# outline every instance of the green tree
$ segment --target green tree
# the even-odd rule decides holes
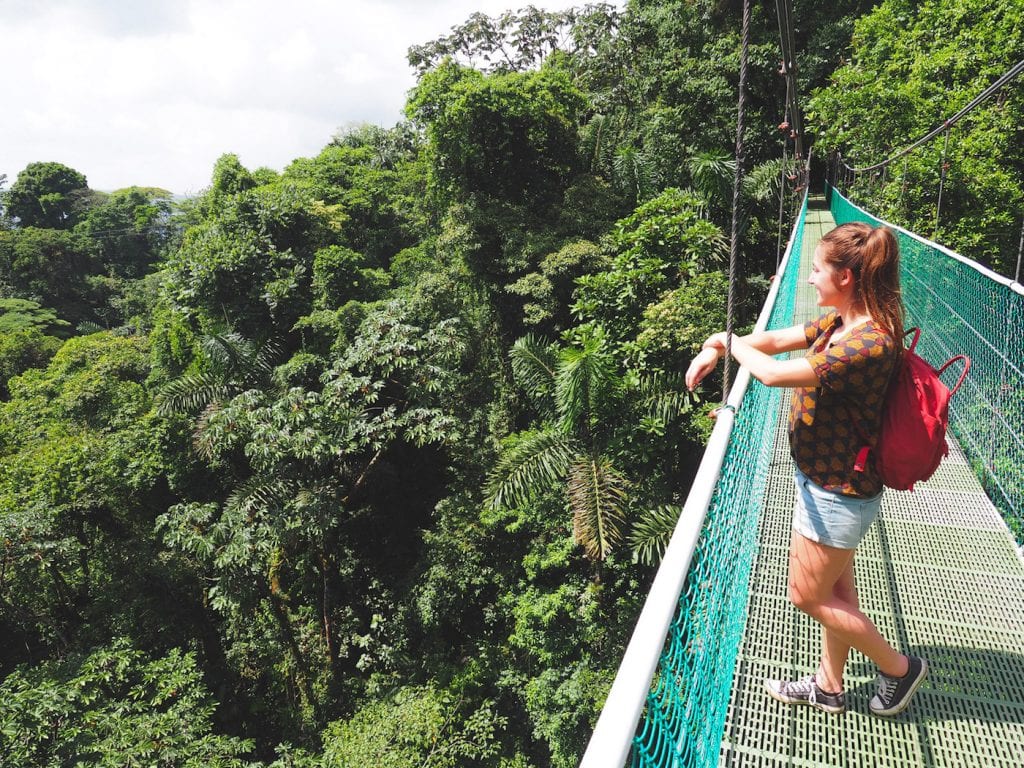
[[[167,503],[161,479],[168,465],[165,453],[166,425],[152,416],[144,382],[149,373],[148,352],[143,339],[99,333],[67,340],[44,368],[31,368],[8,381],[10,399],[0,404],[0,536],[7,543],[0,554],[4,577],[0,585],[0,620],[7,635],[21,639],[4,650],[15,656],[27,650],[35,658],[53,648],[74,648],[82,635],[107,632],[111,626],[127,623],[138,636],[150,640],[166,630],[169,637],[191,624],[186,619],[173,631],[162,624],[165,617],[179,617],[178,588],[169,586],[166,570],[152,552],[153,509]],[[148,580],[154,590],[137,590],[139,580]]]
[[[99,303],[96,286],[89,279],[96,271],[90,242],[78,233],[44,228],[29,227],[0,233],[0,275],[9,286],[13,295],[37,302],[56,311],[59,316],[74,324],[96,318],[94,307]]]
[[[584,97],[563,73],[546,69],[538,72],[485,75],[449,62],[424,75],[413,92],[406,110],[410,117],[425,126],[433,157],[432,172],[436,185],[459,200],[478,195],[543,209],[560,199],[576,166],[576,131],[578,115],[585,106]]]
[[[56,333],[66,332],[69,323],[57,317],[53,310],[42,307],[36,302],[25,299],[15,298],[2,298],[0,302],[0,333],[11,333],[35,331],[50,331]]]
[[[69,229],[75,224],[88,203],[90,195],[85,176],[75,170],[56,162],[37,162],[29,164],[20,174],[10,188],[3,193],[3,202],[7,216],[17,220],[21,227],[38,227],[56,229]]]
[[[62,340],[43,334],[48,322],[41,328],[35,325],[12,328],[9,324],[12,315],[27,317],[20,312],[3,311],[4,305],[14,300],[0,300],[0,367],[0,399],[7,399],[9,393],[7,382],[13,377],[22,373],[31,368],[44,367],[60,347]]]
[[[241,164],[237,154],[229,153],[219,157],[214,166],[210,191],[213,198],[236,195],[251,189],[257,185],[251,173]]]
[[[721,230],[705,218],[703,201],[695,195],[675,189],[669,189],[638,207],[632,215],[617,222],[608,239],[608,247],[613,253],[610,268],[578,278],[573,313],[579,320],[598,323],[607,330],[610,341],[618,345],[634,339],[647,307],[659,299],[665,292],[684,284],[698,274],[715,268],[724,261],[725,244]]]
[[[458,768],[465,765],[484,766],[508,765],[499,758],[500,743],[496,734],[507,726],[507,719],[495,713],[492,702],[485,702],[475,710],[457,697],[457,692],[438,690],[432,686],[406,686],[387,696],[366,705],[347,721],[334,723],[324,733],[323,768],[344,768],[373,765],[382,768]]]
[[[619,411],[637,412],[629,404],[638,401],[640,410],[653,404],[663,418],[674,419],[688,407],[683,398],[660,392],[650,399],[638,396],[645,390],[640,383],[619,373],[601,330],[585,329],[579,335],[579,345],[560,350],[528,336],[518,341],[510,353],[516,379],[544,418],[541,426],[511,436],[489,480],[489,503],[495,507],[523,505],[542,491],[557,489],[564,494],[573,517],[573,533],[576,542],[594,559],[604,560],[622,537],[630,502],[630,481],[616,465],[627,432],[637,426],[612,415]]]
[[[420,137],[407,125],[399,125],[390,130],[363,128],[340,134],[314,158],[300,158],[285,169],[284,178],[309,186],[316,198],[331,206],[338,206],[345,216],[339,244],[364,254],[369,266],[385,268],[399,251],[412,245],[424,234],[426,167],[420,160]]]
[[[445,60],[452,59],[467,67],[490,72],[521,71],[538,68],[557,51],[568,56],[591,53],[613,33],[621,16],[613,5],[606,3],[591,3],[578,8],[549,11],[530,6],[493,17],[478,12],[470,15],[466,22],[453,28],[450,34],[425,44],[411,46],[407,56],[409,63],[422,74],[441,65]]]
[[[259,340],[272,336],[286,338],[297,320],[311,310],[309,283],[315,255],[320,249],[339,242],[345,216],[338,208],[317,200],[308,186],[283,181],[230,195],[212,194],[206,199],[204,219],[184,232],[181,248],[168,259],[166,299],[177,315],[183,317],[199,335],[217,333],[229,327],[247,338]]]
[[[1024,21],[1024,9],[1017,3],[993,5],[974,0],[955,3],[888,1],[856,22],[851,60],[833,74],[832,83],[813,94],[808,110],[808,125],[816,130],[819,155],[837,149],[849,164],[862,167],[884,160],[957,112],[1024,56],[1024,39],[1019,32]],[[1024,150],[1018,138],[1024,85],[1019,79],[1007,84],[1001,93],[970,113],[951,129],[941,216],[936,230],[937,201],[945,136],[941,136],[891,166],[885,174],[861,174],[851,194],[879,215],[939,240],[952,248],[1003,273],[1011,273],[1016,260],[1021,222],[1019,214],[1024,196]]]
[[[663,294],[645,309],[635,337],[623,345],[623,351],[630,364],[640,371],[665,374],[684,370],[699,351],[704,340],[724,326],[726,317],[727,276],[720,272],[707,272],[695,276],[682,285]]]
[[[148,272],[174,235],[174,228],[170,219],[171,210],[170,195],[162,190],[149,191],[136,187],[117,191],[98,202],[86,212],[75,230],[93,241],[97,258],[102,269],[115,277],[138,279]]]
[[[285,700],[297,689],[300,697],[293,707],[308,724],[316,723],[318,710],[334,707],[328,696],[356,683],[342,674],[392,663],[377,646],[379,621],[370,593],[388,593],[373,562],[373,535],[360,534],[364,515],[387,515],[370,501],[397,475],[405,478],[411,492],[424,481],[414,478],[421,469],[409,449],[446,443],[458,429],[440,401],[441,393],[451,392],[449,362],[462,346],[457,324],[448,321],[426,331],[403,322],[400,304],[392,302],[367,316],[353,342],[323,376],[317,390],[266,382],[229,396],[231,391],[172,384],[162,403],[206,407],[196,422],[196,449],[215,468],[227,489],[220,501],[192,500],[174,506],[158,521],[166,544],[192,561],[213,585],[208,591],[211,606],[223,617],[230,637],[240,640],[266,630],[253,623],[253,615],[267,616],[287,661],[274,669],[282,677],[268,686]],[[250,647],[240,641],[238,652],[258,659],[268,651],[266,643]],[[398,516],[425,501],[402,495]],[[401,467],[401,456],[411,459],[408,468]],[[288,711],[274,716],[288,720]]]
[[[85,765],[106,767],[137,765],[183,768],[244,768],[254,743],[214,732],[214,706],[194,654],[174,649],[161,658],[150,659],[123,638],[89,653],[20,668],[0,682],[0,767],[7,768],[30,766]]]
[[[218,408],[237,394],[250,389],[272,386],[271,377],[275,360],[281,354],[278,346],[269,342],[259,346],[238,334],[229,333],[204,336],[199,345],[202,356],[197,362],[198,372],[185,374],[165,385],[155,399],[156,408],[161,415],[187,414],[192,415],[205,409]]]
[[[509,292],[526,298],[528,302],[524,306],[524,324],[535,327],[540,331],[562,332],[571,326],[569,309],[576,278],[599,271],[601,267],[607,266],[608,258],[596,244],[586,241],[576,241],[562,247],[541,260],[537,271],[529,273],[507,287]]]

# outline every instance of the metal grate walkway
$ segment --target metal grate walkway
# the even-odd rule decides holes
[[[787,560],[794,489],[786,433],[786,397],[779,418],[751,582],[746,632],[739,653],[719,763],[723,766],[819,766],[840,767],[951,766],[977,768],[1018,768],[1024,764],[1024,562],[1008,529],[980,486],[958,446],[950,439],[951,454],[933,478],[913,493],[886,491],[880,517],[857,552],[856,573],[862,609],[897,648],[911,650],[929,660],[931,673],[908,710],[891,721],[870,715],[866,704],[874,692],[875,669],[870,661],[854,650],[847,668],[847,714],[837,717],[806,707],[789,707],[768,698],[761,687],[765,676],[802,676],[816,669],[820,644],[820,627],[789,604],[787,597]],[[797,309],[798,322],[819,312],[805,279],[817,240],[835,224],[827,210],[808,210]]]

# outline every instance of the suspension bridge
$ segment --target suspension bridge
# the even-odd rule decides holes
[[[911,492],[886,491],[880,518],[857,553],[857,580],[862,609],[897,648],[927,658],[932,672],[907,711],[889,720],[869,714],[875,669],[855,650],[847,667],[847,713],[841,716],[783,705],[767,697],[761,683],[767,677],[799,677],[816,670],[820,628],[787,602],[788,543],[794,492],[786,432],[787,393],[760,385],[741,368],[713,433],[692,489],[582,763],[583,768],[603,766],[974,766],[1016,768],[1024,763],[1024,493],[1024,287],[891,223],[899,238],[908,324],[926,329],[917,351],[934,364],[961,352],[973,358],[971,375],[951,405],[950,454],[934,477]],[[820,312],[806,280],[813,251],[823,232],[851,219],[884,224],[829,186],[826,197],[805,197],[778,274],[758,322],[757,329],[786,327]]]
[[[817,670],[821,628],[789,603],[787,594],[790,524],[795,495],[786,429],[788,392],[766,387],[741,368],[733,381],[725,354],[725,399],[693,484],[587,748],[580,768],[828,767],[980,766],[984,768],[1019,768],[1024,757],[1024,286],[916,234],[877,218],[843,195],[860,175],[884,174],[892,163],[941,135],[944,139],[934,224],[939,224],[952,126],[1024,72],[1022,60],[932,131],[881,162],[855,169],[836,155],[822,198],[809,196],[809,162],[796,176],[804,197],[755,330],[784,328],[810,319],[820,311],[806,280],[815,248],[823,233],[849,220],[887,225],[897,233],[901,255],[901,280],[908,325],[924,329],[917,352],[935,365],[961,353],[972,359],[971,374],[950,405],[950,455],[934,476],[911,492],[886,491],[879,518],[857,551],[856,576],[861,609],[898,650],[926,658],[931,672],[908,709],[892,719],[869,714],[875,671],[871,662],[854,650],[846,668],[847,712],[840,716],[775,702],[763,691],[764,678],[798,678]],[[805,158],[796,74],[793,0],[776,0],[786,90],[784,128],[789,130],[796,164]],[[744,0],[741,40],[727,332],[732,332],[744,126],[744,95],[749,41],[750,1]],[[1015,274],[1019,281],[1024,242],[1023,227]],[[784,202],[780,191],[780,244]]]

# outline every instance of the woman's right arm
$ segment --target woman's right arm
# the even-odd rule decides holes
[[[748,345],[768,355],[808,348],[803,325],[797,325],[785,329],[757,332],[740,338]],[[712,335],[703,345],[701,352],[694,358],[685,375],[686,385],[692,391],[717,365],[719,358],[726,353],[725,332]]]
[[[751,347],[770,355],[797,350],[806,349],[808,345],[804,331],[804,325],[801,324],[782,329],[756,332],[740,338]],[[721,352],[725,352],[725,332],[712,335],[703,345],[703,349],[713,348]]]

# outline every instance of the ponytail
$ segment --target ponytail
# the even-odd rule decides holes
[[[835,270],[850,269],[855,281],[856,300],[872,318],[894,337],[898,352],[903,350],[904,321],[905,313],[901,297],[898,241],[892,231],[886,227],[874,228],[862,222],[851,222],[837,227],[822,237],[823,257]]]

